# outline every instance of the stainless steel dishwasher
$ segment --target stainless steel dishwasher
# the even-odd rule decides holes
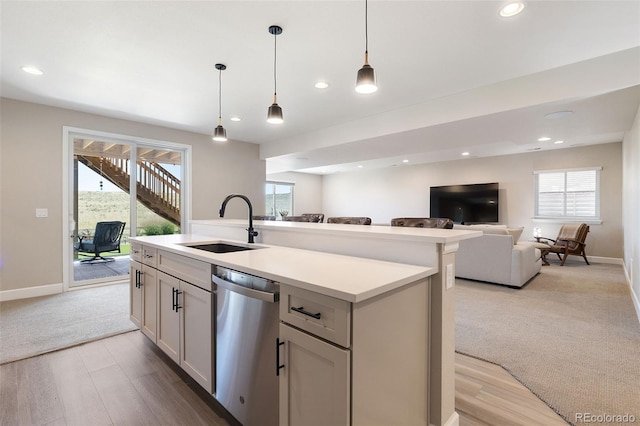
[[[278,425],[278,379],[275,373],[276,358],[275,349],[279,319],[278,305],[279,297],[279,283],[270,280],[219,266],[213,266],[212,275],[216,297],[216,386],[215,397],[233,416],[245,426],[258,425]]]

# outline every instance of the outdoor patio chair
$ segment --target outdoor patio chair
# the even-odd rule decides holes
[[[120,243],[126,222],[114,221],[108,222],[97,222],[94,235],[90,237],[79,236],[79,241],[74,244],[74,248],[79,254],[83,255],[92,256],[91,258],[83,259],[80,262],[108,262],[116,260],[112,257],[103,257],[100,253],[109,252],[116,252],[120,253]]]

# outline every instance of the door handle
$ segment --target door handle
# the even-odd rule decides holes
[[[279,338],[276,338],[276,376],[279,376],[280,369],[284,369],[285,365],[280,363],[280,346],[283,346],[285,343],[285,341],[280,341]]]
[[[183,292],[175,288],[172,288],[173,294],[173,303],[172,310],[175,310],[173,311],[178,312],[178,310],[182,308],[182,306],[179,306],[179,295],[183,293]]]

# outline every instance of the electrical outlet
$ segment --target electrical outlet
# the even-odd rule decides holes
[[[36,217],[39,218],[44,218],[48,217],[48,209],[46,208],[36,208]]]
[[[446,289],[449,289],[453,287],[454,279],[453,264],[449,264],[447,265],[446,266]]]

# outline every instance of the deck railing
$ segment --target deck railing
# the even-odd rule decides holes
[[[155,196],[165,204],[179,211],[180,207],[180,180],[157,163],[140,160],[138,160],[136,170],[136,180],[138,187],[144,188]],[[120,170],[122,174],[127,176],[131,174],[129,159],[115,158],[104,157],[104,160],[111,164],[112,167]]]

